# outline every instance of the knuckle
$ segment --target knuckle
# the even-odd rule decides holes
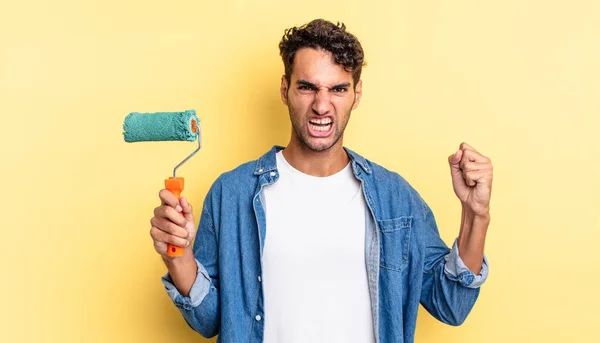
[[[168,210],[169,206],[163,205],[156,208],[155,216],[161,218],[166,218],[168,215]]]
[[[164,208],[162,210],[162,217],[163,219],[168,221],[172,221],[176,218],[173,211],[175,211],[169,206],[164,206]]]
[[[160,230],[158,228],[153,226],[150,230],[150,235],[154,242],[156,243],[158,239],[160,234]]]
[[[165,253],[165,246],[166,246],[164,242],[157,242],[155,241],[153,245],[156,252],[162,255],[163,254]]]
[[[167,218],[169,217],[171,213],[170,212],[170,206],[166,205],[163,205],[160,210],[163,218]]]

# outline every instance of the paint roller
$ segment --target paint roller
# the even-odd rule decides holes
[[[179,199],[184,188],[184,178],[176,176],[177,169],[187,161],[201,149],[201,140],[199,120],[194,109],[181,112],[163,112],[145,113],[133,112],[127,115],[124,121],[123,128],[123,133],[125,142],[172,141],[186,141],[193,142],[197,140],[198,144],[198,148],[173,168],[173,176],[165,179],[165,188],[172,193]],[[173,245],[169,243],[167,255],[172,257],[183,256],[184,252],[184,248]]]

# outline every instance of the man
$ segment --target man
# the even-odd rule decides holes
[[[440,238],[433,214],[421,197],[403,178],[343,147],[343,134],[352,110],[358,106],[362,93],[361,71],[364,58],[360,43],[345,27],[316,19],[303,27],[288,29],[279,45],[285,68],[280,90],[282,101],[288,108],[292,126],[291,140],[285,148],[276,146],[262,157],[221,175],[209,190],[203,205],[199,226],[196,233],[192,208],[184,197],[179,201],[165,189],[160,192],[161,205],[154,210],[151,233],[156,251],[163,257],[168,270],[163,282],[168,293],[189,325],[205,337],[219,336],[219,342],[382,342],[413,342],[419,302],[436,318],[451,325],[460,325],[473,307],[487,273],[487,263],[483,254],[486,231],[490,220],[489,207],[492,179],[492,166],[490,160],[465,143],[449,159],[454,190],[463,205],[459,236],[450,250]],[[185,247],[184,257],[169,258],[166,254],[167,242]]]

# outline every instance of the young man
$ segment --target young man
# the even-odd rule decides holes
[[[288,108],[293,130],[286,148],[276,146],[262,157],[221,175],[214,183],[205,199],[197,232],[191,206],[184,197],[179,201],[165,189],[160,192],[161,205],[154,210],[151,233],[156,251],[163,257],[168,270],[163,282],[168,293],[189,325],[205,337],[219,336],[219,342],[265,342],[269,343],[308,342],[413,342],[419,302],[436,318],[451,325],[460,325],[471,310],[479,294],[479,287],[487,276],[487,263],[483,254],[486,231],[490,220],[489,207],[492,179],[492,166],[490,160],[465,143],[449,158],[453,187],[462,205],[462,219],[458,238],[450,250],[440,238],[433,214],[421,197],[402,177],[342,146],[344,131],[352,110],[358,106],[362,92],[361,74],[363,51],[358,40],[341,26],[320,19],[301,27],[287,30],[280,44],[285,70],[280,89],[282,101]],[[185,256],[169,259],[166,254],[167,242],[185,247]]]

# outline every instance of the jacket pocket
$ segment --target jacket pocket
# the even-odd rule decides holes
[[[408,262],[410,245],[410,238],[412,218],[410,215],[386,220],[378,220],[377,222],[379,230],[381,234],[380,251],[380,262],[381,267],[392,270],[401,271]]]

